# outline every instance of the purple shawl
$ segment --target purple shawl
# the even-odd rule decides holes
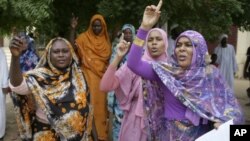
[[[189,30],[179,35],[177,40],[181,37],[185,36],[192,42],[193,48],[193,52],[192,63],[189,69],[183,70],[179,67],[176,58],[176,54],[174,54],[171,63],[153,63],[153,67],[155,71],[164,84],[172,93],[175,96],[190,110],[201,117],[215,122],[225,122],[231,119],[234,119],[234,123],[237,124],[243,123],[243,114],[239,105],[239,104],[234,95],[232,89],[227,86],[225,81],[222,77],[218,69],[215,67],[206,63],[206,57],[208,56],[207,45],[205,40],[201,34],[195,31]]]

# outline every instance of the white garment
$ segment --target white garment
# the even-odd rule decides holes
[[[236,64],[235,50],[233,46],[229,44],[227,44],[227,47],[221,47],[221,45],[217,46],[214,51],[215,54],[217,54],[217,58],[216,63],[218,63],[219,66],[218,66],[222,75],[227,82],[230,87],[234,90],[234,74],[238,69],[237,62]]]
[[[8,86],[8,67],[7,63],[6,56],[2,48],[0,48],[0,138],[4,136],[5,135],[6,121],[6,98],[5,94],[3,94],[2,88],[7,88]]]

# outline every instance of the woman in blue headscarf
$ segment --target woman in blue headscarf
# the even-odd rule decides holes
[[[118,139],[119,134],[121,126],[121,121],[123,117],[123,112],[120,108],[118,102],[114,93],[114,91],[110,91],[112,92],[109,92],[107,97],[108,103],[108,109],[113,115],[114,116],[112,120],[112,131],[113,141],[117,141]],[[129,24],[124,24],[122,28],[122,34],[124,34],[124,40],[131,43],[133,40],[135,36],[135,29],[133,25]],[[117,53],[117,44],[119,43],[119,39],[117,37],[112,44],[112,53],[110,61],[110,63],[112,62],[114,58]],[[127,60],[127,55],[126,55],[119,64],[118,67],[122,66]]]
[[[34,69],[39,61],[39,57],[36,52],[35,49],[35,45],[33,40],[27,35],[26,36],[24,32],[21,36],[22,39],[23,37],[24,42],[27,46],[26,45],[26,50],[23,51],[20,57],[20,63],[22,72],[25,72],[29,70]]]

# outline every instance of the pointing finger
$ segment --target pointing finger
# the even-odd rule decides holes
[[[160,11],[161,7],[163,3],[163,0],[160,0],[156,8],[156,11]]]
[[[127,46],[129,47],[131,43],[129,42],[127,42]]]
[[[123,39],[124,41],[124,33],[122,33],[119,40],[121,42]]]

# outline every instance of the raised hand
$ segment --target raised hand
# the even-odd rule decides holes
[[[123,32],[120,38],[120,41],[117,46],[117,54],[116,52],[117,56],[117,57],[121,58],[124,57],[124,56],[127,52],[128,51],[130,46],[130,42],[125,41],[124,39],[124,35]]]
[[[71,22],[71,26],[74,30],[78,24],[78,17],[75,17],[73,13],[72,14]]]
[[[153,5],[147,6],[144,11],[143,18],[141,25],[141,28],[146,29],[144,30],[149,30],[150,29],[158,22],[160,15],[161,12],[160,9],[162,5],[163,1],[161,0],[160,0],[157,6]]]
[[[21,54],[24,49],[25,51],[26,46],[25,48],[25,44],[23,40],[24,39],[22,39],[17,36],[15,36],[10,42],[9,49],[10,47],[10,51],[13,57],[19,57]]]

